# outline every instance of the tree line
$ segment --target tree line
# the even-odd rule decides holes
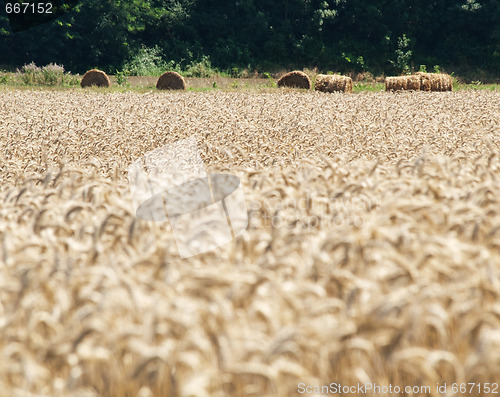
[[[58,18],[14,33],[4,7],[0,19],[0,66],[5,67],[19,67],[32,61],[41,66],[52,62],[65,65],[66,70],[81,73],[95,66],[111,73],[121,69],[142,48],[157,48],[163,59],[182,66],[201,59],[209,59],[212,65],[220,69],[243,68],[262,71],[310,67],[317,67],[320,71],[398,74],[421,65],[431,68],[437,65],[449,71],[462,71],[481,70],[500,77],[500,2],[495,0],[228,0],[223,2],[216,0],[87,0],[73,3]]]

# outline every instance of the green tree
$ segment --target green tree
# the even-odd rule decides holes
[[[33,61],[38,65],[55,62],[74,72],[82,72],[95,65],[107,71],[119,70],[138,53],[142,47],[158,48],[157,53],[164,61],[187,67],[195,62],[209,59],[212,65],[221,69],[248,66],[263,69],[317,66],[321,69],[345,72],[369,70],[374,73],[399,73],[404,63],[408,69],[415,65],[441,65],[445,70],[481,68],[500,75],[500,3],[496,0],[233,0],[223,2],[213,0],[87,0],[55,20],[22,32],[13,33],[4,14],[0,14],[0,64],[18,67]]]

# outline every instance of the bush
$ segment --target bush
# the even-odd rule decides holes
[[[66,73],[64,76],[63,86],[79,86],[80,84],[80,77],[75,75],[69,74],[71,73]]]
[[[53,63],[50,64],[43,67],[42,68],[43,84],[53,86],[59,84],[63,85],[64,77],[64,67]]]
[[[400,72],[407,75],[410,71],[410,61],[412,56],[412,52],[409,48],[411,43],[409,38],[404,34],[400,37],[398,37],[398,41],[397,48],[395,52],[396,60],[391,60],[390,63]]]
[[[17,72],[21,75],[21,81],[26,85],[41,85],[48,86],[63,85],[65,75],[63,66],[51,63],[43,67],[37,67],[35,63],[33,62],[23,66],[20,71]]]
[[[172,71],[176,71],[175,63],[173,61],[166,63],[162,57],[160,48],[156,46],[149,48],[143,45],[136,55],[133,56],[131,60],[125,63],[123,70],[127,71],[130,75],[137,76],[159,76],[168,70]]]
[[[342,60],[341,61],[342,68],[347,71],[348,70],[358,72],[358,73],[364,71],[366,68],[365,62],[363,57],[361,56],[356,56],[352,54],[347,54],[343,52],[341,55]]]
[[[234,78],[240,78],[242,77],[242,73],[237,67],[233,67],[230,69],[228,69],[226,73],[231,77]]]
[[[186,69],[184,75],[187,77],[195,77],[208,78],[216,76],[219,72],[214,68],[212,67],[211,62],[208,56],[203,56],[199,62],[191,62]]]
[[[122,86],[123,85],[128,87],[129,86],[128,79],[129,72],[128,70],[124,71],[119,71],[117,70],[115,75],[116,79],[116,83],[120,86]]]
[[[32,63],[23,66],[20,71],[18,69],[18,73],[22,76],[21,77],[22,82],[26,85],[34,85],[39,84],[42,79],[42,75],[41,70],[34,62],[30,62]]]

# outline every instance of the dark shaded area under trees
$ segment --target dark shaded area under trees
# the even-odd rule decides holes
[[[158,46],[165,61],[172,61],[182,66],[208,55],[213,66],[221,69],[246,68],[262,71],[310,67],[317,67],[321,71],[399,74],[405,69],[426,65],[430,72],[435,64],[449,72],[470,74],[479,71],[498,78],[500,73],[500,2],[495,0],[236,0],[222,2],[213,0],[85,0],[57,19],[13,34],[6,14],[4,1],[0,18],[0,66],[15,68],[31,62],[42,65],[53,62],[64,65],[67,70],[81,73],[95,66],[112,73],[118,70],[142,48]]]

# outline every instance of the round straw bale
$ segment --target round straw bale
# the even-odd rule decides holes
[[[446,74],[442,74],[442,87],[443,91],[453,91],[453,81],[451,76]]]
[[[86,72],[82,79],[81,84],[82,88],[93,86],[102,87],[110,87],[110,82],[109,78],[105,72],[95,69],[93,69]]]
[[[320,74],[316,76],[315,87],[315,91],[326,92],[336,92],[336,91],[352,93],[352,80],[350,77],[337,75],[324,75]]]
[[[386,77],[385,81],[386,91],[392,91],[405,90],[406,88],[406,80],[402,77],[396,76],[392,76],[390,77]]]
[[[406,89],[409,90],[419,91],[420,90],[421,80],[419,76],[413,75],[409,75],[411,76],[405,76],[406,78]]]
[[[167,71],[161,75],[157,81],[156,88],[160,90],[186,90],[186,84],[184,79],[181,75],[176,72],[171,71]]]
[[[452,85],[452,81],[451,76],[447,75],[448,74],[428,73],[418,72],[417,74],[421,80],[421,89],[425,91],[452,91],[453,86]]]
[[[421,81],[421,90],[424,91],[431,91],[432,87],[430,73],[417,72],[416,74],[420,77]]]
[[[399,76],[387,77],[385,81],[386,85],[386,91],[410,90],[418,91],[420,88],[421,80],[419,76],[411,75],[409,76]]]
[[[311,85],[310,79],[304,72],[300,71],[293,71],[284,75],[279,79],[277,83],[278,87],[293,87],[306,89],[310,89]]]

